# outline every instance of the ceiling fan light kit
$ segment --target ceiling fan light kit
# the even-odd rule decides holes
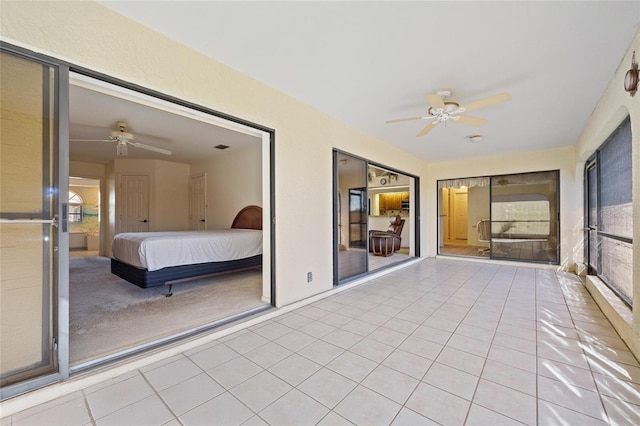
[[[128,154],[127,142],[122,142],[118,141],[116,148],[117,157],[118,156],[127,156]]]
[[[427,111],[429,115],[390,120],[386,124],[406,121],[419,120],[434,120],[420,131],[416,136],[423,136],[430,132],[438,123],[445,123],[450,120],[461,124],[465,124],[473,126],[481,126],[486,124],[487,120],[481,118],[464,115],[462,113],[509,101],[511,97],[508,93],[504,93],[478,100],[462,106],[458,102],[446,101],[444,100],[451,95],[451,89],[441,89],[435,93],[424,95],[430,107]]]
[[[452,115],[459,113],[464,112],[464,108],[460,108],[458,103],[448,101],[444,103],[444,108],[438,108],[430,107],[427,112],[433,117],[424,117],[427,118],[435,118],[439,122],[444,122],[450,119],[456,120],[460,117]]]

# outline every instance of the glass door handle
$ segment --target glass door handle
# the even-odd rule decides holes
[[[57,225],[57,221],[54,219],[49,220],[35,219],[0,219],[0,223],[5,224],[11,224],[9,223],[18,224],[50,224]]]

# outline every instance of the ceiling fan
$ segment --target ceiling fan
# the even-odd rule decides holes
[[[171,151],[153,146],[134,141],[134,135],[124,131],[127,127],[127,123],[123,121],[117,121],[114,126],[119,130],[112,131],[110,136],[106,139],[70,139],[70,141],[95,142],[116,142],[116,152],[118,156],[128,156],[128,145],[167,155],[172,155]]]
[[[451,89],[442,89],[435,93],[424,95],[430,106],[427,112],[427,115],[386,121],[387,124],[392,123],[417,120],[433,120],[416,135],[423,136],[430,132],[436,125],[450,121],[476,126],[482,126],[488,121],[484,119],[460,114],[508,101],[512,98],[508,93],[504,93],[497,95],[485,98],[460,106],[457,102],[445,101],[451,94]]]

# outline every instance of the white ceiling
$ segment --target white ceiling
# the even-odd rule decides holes
[[[640,2],[589,1],[551,2],[530,1],[510,2],[426,2],[371,1],[341,2],[100,1],[106,6],[364,131],[428,161],[436,161],[562,146],[574,144],[612,77],[640,24]],[[414,136],[426,125],[424,121],[384,124],[390,119],[424,115],[428,107],[423,95],[450,87],[453,93],[450,99],[461,104],[504,92],[512,94],[511,102],[481,109],[469,114],[489,120],[485,126],[476,127],[455,123],[438,126],[425,137]],[[473,145],[467,138],[474,133],[483,135],[483,141]]]
[[[134,142],[142,143],[171,151],[171,156],[131,146],[128,147],[127,159],[157,159],[189,164],[226,152],[213,147],[221,144],[230,146],[230,149],[240,149],[250,144],[259,143],[261,139],[217,125],[204,118],[200,119],[196,116],[147,97],[125,89],[119,88],[78,76],[73,76],[69,94],[70,124],[69,130],[70,140],[70,160],[105,164],[116,157],[116,143],[107,140],[112,131],[118,130],[114,124],[118,121],[124,121],[128,124],[125,131],[134,135]]]

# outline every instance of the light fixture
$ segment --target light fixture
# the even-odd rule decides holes
[[[635,59],[635,50],[632,56],[632,64],[631,69],[628,70],[625,76],[624,83],[624,87],[625,91],[629,92],[632,97],[634,96],[638,88],[639,76],[638,64]]]
[[[119,140],[118,139],[116,153],[117,151],[117,156],[127,156],[128,154],[127,142],[123,140]]]
[[[473,136],[469,136],[469,140],[473,143],[477,143],[481,141],[482,141],[483,137],[480,135],[471,135]]]
[[[428,114],[435,118],[437,122],[445,122],[449,120],[458,120],[459,116],[451,115],[454,113],[464,112],[464,108],[460,108],[458,103],[454,102],[446,101],[444,103],[445,109],[429,107]],[[427,116],[423,118],[428,118]]]

